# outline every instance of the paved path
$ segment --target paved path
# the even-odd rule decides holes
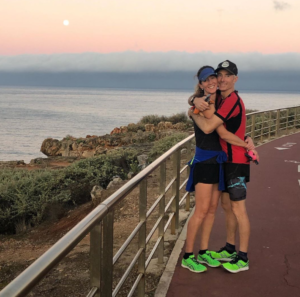
[[[251,234],[249,250],[250,270],[236,274],[232,274],[221,268],[208,268],[207,272],[200,274],[195,274],[180,266],[183,250],[176,266],[175,272],[168,291],[167,297],[211,296],[230,297],[263,297],[268,296],[277,297],[300,297],[300,291],[300,132],[271,142],[258,148],[261,160],[260,165],[251,164],[251,181],[248,185],[247,207],[251,223]],[[225,245],[225,236],[224,215],[220,207],[219,208],[214,227],[212,232],[210,249],[218,249]],[[199,241],[195,246],[195,252],[198,252]]]

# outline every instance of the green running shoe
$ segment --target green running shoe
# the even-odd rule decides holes
[[[232,261],[237,255],[236,251],[231,254],[227,251],[225,247],[222,247],[219,251],[215,252],[216,251],[209,251],[211,257],[219,261]]]
[[[200,264],[196,259],[194,255],[192,255],[187,259],[182,258],[182,262],[181,266],[188,269],[193,272],[198,273],[204,272],[208,269],[205,266]]]
[[[218,267],[222,264],[221,263],[213,258],[212,257],[210,253],[211,252],[206,251],[206,253],[201,255],[199,254],[198,253],[197,259],[199,263],[202,263],[206,264],[211,267]]]
[[[232,273],[237,273],[241,271],[244,271],[249,270],[249,261],[246,262],[242,260],[239,256],[236,256],[235,259],[230,262],[222,264],[223,267],[228,271]]]

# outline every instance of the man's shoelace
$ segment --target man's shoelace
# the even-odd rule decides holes
[[[219,251],[216,252],[219,253],[223,251],[226,250],[226,246],[222,247]]]
[[[237,255],[235,255],[232,261],[229,262],[232,264],[236,264],[240,259],[241,258]]]

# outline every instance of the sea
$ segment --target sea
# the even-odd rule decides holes
[[[114,128],[133,123],[137,123],[144,115],[164,115],[168,116],[179,113],[188,111],[187,99],[193,91],[183,90],[148,90],[120,89],[44,88],[20,87],[0,87],[0,161],[24,160],[28,164],[32,158],[45,157],[39,150],[44,139],[51,138],[60,140],[68,135],[79,138],[88,135],[102,135],[109,134]],[[239,91],[247,109],[260,110],[267,110],[300,105],[300,93]]]

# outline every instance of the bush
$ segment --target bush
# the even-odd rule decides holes
[[[188,134],[186,133],[181,132],[179,133],[174,133],[169,136],[166,136],[165,138],[158,140],[160,141],[155,142],[149,154],[151,159],[152,160],[166,152],[168,150],[176,144],[188,136]]]
[[[183,113],[174,114],[174,115],[167,117],[168,116],[149,115],[142,117],[140,121],[138,122],[141,124],[151,124],[158,125],[158,123],[163,122],[170,122],[173,124],[175,124],[181,122],[186,123],[188,120],[187,114],[183,112]]]
[[[130,149],[117,149],[111,151],[105,155],[82,160],[72,164],[66,168],[58,170],[52,170],[46,169],[29,171],[27,170],[4,169],[0,171],[0,233],[14,233],[22,221],[22,226],[34,226],[40,223],[47,218],[49,210],[52,205],[57,208],[57,204],[62,204],[66,209],[73,205],[78,205],[90,201],[90,191],[94,185],[100,185],[105,188],[116,174],[125,179],[133,164],[137,159],[137,151]]]

